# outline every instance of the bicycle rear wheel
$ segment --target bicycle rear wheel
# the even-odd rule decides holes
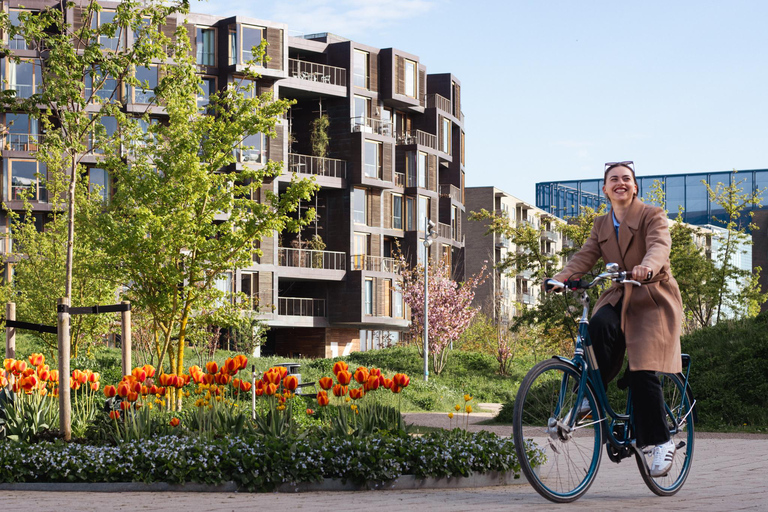
[[[691,469],[694,447],[694,416],[691,410],[693,403],[692,393],[684,388],[684,381],[678,374],[659,374],[667,413],[667,421],[670,431],[670,435],[677,448],[672,467],[666,476],[655,478],[646,473],[644,465],[649,466],[651,459],[649,455],[644,455],[645,461],[638,455],[636,460],[644,481],[651,491],[660,496],[671,496],[681,489]]]
[[[554,502],[562,503],[574,501],[586,492],[596,476],[601,457],[602,435],[600,416],[596,398],[591,386],[587,386],[586,395],[591,411],[578,414],[573,430],[567,426],[567,416],[579,410],[579,406],[576,402],[581,371],[566,362],[556,359],[549,359],[538,364],[528,372],[520,387],[515,401],[513,419],[513,432],[515,447],[523,472],[536,491],[544,497]]]

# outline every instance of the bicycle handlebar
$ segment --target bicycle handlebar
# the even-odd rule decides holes
[[[613,272],[604,272],[595,277],[591,282],[583,279],[573,280],[568,280],[564,282],[560,282],[553,279],[548,279],[544,281],[545,291],[562,291],[569,290],[573,291],[590,289],[605,280],[609,279],[615,282],[623,284],[632,284],[637,286],[641,286],[640,282],[628,278],[628,273],[625,271],[617,271]]]

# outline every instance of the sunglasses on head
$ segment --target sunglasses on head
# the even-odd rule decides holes
[[[605,173],[606,173],[615,167],[623,166],[629,168],[634,175],[635,171],[634,166],[634,161],[623,161],[619,162],[609,162],[605,163]]]

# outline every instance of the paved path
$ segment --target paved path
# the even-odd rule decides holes
[[[468,489],[401,491],[377,491],[287,494],[195,493],[80,493],[0,492],[1,510],[58,511],[70,509],[80,512],[108,510],[189,511],[203,510],[207,512],[263,509],[276,510],[336,511],[352,508],[385,510],[389,512],[418,510],[422,512],[481,511],[485,512],[515,510],[540,511],[560,509],[597,511],[634,510],[687,510],[699,512],[732,510],[768,510],[768,435],[724,435],[702,434],[697,437],[692,471],[683,489],[673,497],[663,498],[653,495],[644,484],[632,458],[616,465],[603,456],[600,472],[587,494],[575,503],[560,506],[547,502],[527,485]],[[445,415],[409,415],[407,420],[422,423],[442,421]],[[479,414],[474,421],[485,419]],[[471,430],[481,427],[470,425]]]

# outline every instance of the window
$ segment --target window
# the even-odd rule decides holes
[[[360,96],[354,96],[354,125],[356,131],[364,131],[362,127],[366,127],[368,123],[367,122],[370,110],[370,99]],[[369,132],[370,130],[364,130]]]
[[[405,62],[405,95],[413,98],[417,98],[417,82],[416,75],[417,67],[416,62],[406,59]]]
[[[406,197],[406,230],[415,230],[416,215],[415,208],[415,199],[410,197]]]
[[[27,114],[6,114],[5,124],[8,130],[6,137],[6,147],[13,151],[32,151],[36,150],[39,137],[38,130],[38,121]]]
[[[410,151],[405,154],[406,162],[406,186],[413,187],[417,185],[417,177],[416,154],[414,151]]]
[[[404,318],[404,313],[402,292],[396,285],[392,290],[392,318]]]
[[[390,137],[394,136],[392,120],[393,115],[392,110],[388,108],[384,108],[381,112],[381,122],[382,134]]]
[[[242,38],[242,57],[241,64],[245,64],[255,59],[257,57],[252,50],[260,45],[263,38],[261,28],[253,27],[243,25],[241,26]],[[261,61],[256,64],[262,65]]]
[[[106,170],[98,168],[91,168],[88,170],[89,190],[90,193],[97,193],[101,196],[103,201],[107,201],[111,195],[111,186],[109,174]]]
[[[444,153],[451,154],[451,121],[446,118],[442,118],[442,130],[441,149]]]
[[[235,90],[242,93],[245,98],[254,98],[258,97],[256,84],[255,80],[238,77],[234,77],[234,83]]]
[[[204,110],[210,102],[210,96],[216,92],[216,79],[212,77],[202,77],[200,85],[201,89],[198,95],[197,102],[199,110]]]
[[[381,155],[382,145],[380,142],[365,140],[365,146],[364,173],[366,177],[381,179]]]
[[[216,33],[215,29],[198,27],[196,31],[196,62],[198,65],[215,66],[215,37]]]
[[[365,282],[365,314],[370,315],[374,315],[374,282],[373,278],[367,278]]]
[[[419,237],[417,245],[417,262],[419,265],[423,265],[427,259],[428,252],[428,248],[424,244],[424,239]]]
[[[102,10],[98,12],[94,12],[92,20],[91,29],[96,30],[106,25],[115,23],[116,13],[115,11]],[[119,37],[122,33],[121,27],[115,27],[114,37],[104,33],[99,36],[99,44],[105,49],[114,51],[118,50],[121,45],[119,43]]]
[[[369,53],[361,50],[354,50],[353,79],[353,86],[369,89]]]
[[[91,135],[91,140],[89,146],[89,150],[95,153],[104,153],[104,145],[109,143],[108,141],[116,132],[118,127],[116,118],[112,116],[102,116],[100,119],[100,126],[94,127],[94,131]]]
[[[102,74],[99,68],[97,66],[86,75],[85,86],[85,98],[88,102],[93,101],[95,96],[106,102],[119,99],[116,80]]]
[[[459,231],[460,215],[458,207],[454,205],[451,209],[451,231],[452,239],[459,240]]]
[[[383,282],[383,294],[384,302],[383,315],[388,317],[392,316],[392,279],[384,279]]]
[[[135,78],[143,84],[133,88],[133,103],[139,103],[148,104],[153,102],[155,97],[154,89],[158,86],[158,68],[154,66],[147,67],[143,66],[136,66]]]
[[[25,195],[32,201],[39,201],[43,202],[47,201],[47,191],[40,179],[45,177],[46,170],[45,165],[34,160],[9,160],[9,183],[7,184],[10,194],[5,198],[8,200],[22,200]]]
[[[403,230],[403,196],[399,194],[392,194],[392,228],[394,229]]]
[[[354,213],[353,217],[354,223],[361,224],[367,224],[367,213],[366,208],[367,198],[365,189],[355,188],[353,191],[353,205]]]
[[[23,50],[34,49],[30,47],[22,36],[17,34],[13,38],[8,41],[8,48],[12,50]],[[10,22],[12,26],[17,27],[21,25],[19,19],[19,15],[22,11],[13,9],[8,12]]]
[[[427,175],[427,154],[423,152],[418,152],[418,187],[427,188],[427,182],[428,184]]]
[[[260,133],[245,137],[240,146],[235,151],[235,155],[238,162],[245,163],[266,163],[266,147],[264,134]]]
[[[233,276],[232,272],[224,272],[216,277],[214,283],[215,288],[222,292],[224,296],[218,300],[219,304],[222,305],[226,303],[231,301],[232,296],[233,292]]]
[[[38,61],[26,60],[16,63],[6,59],[7,78],[8,88],[16,91],[16,98],[29,98],[38,91],[36,88],[42,85],[41,67]]]
[[[369,234],[363,233],[355,232],[353,237],[352,258],[352,270],[363,270],[365,266],[365,258],[368,253],[369,243]]]
[[[429,211],[430,199],[427,197],[419,195],[418,198],[419,203],[418,206],[419,209],[418,214],[418,223],[416,229],[420,231],[425,230],[426,222],[429,218]]]

